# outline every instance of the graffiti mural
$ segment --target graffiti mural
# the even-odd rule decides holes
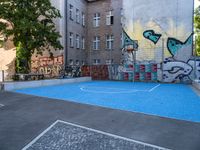
[[[163,70],[162,68],[163,74],[163,81],[166,82],[186,82],[190,81],[190,80],[189,76],[193,69],[194,68],[190,65],[184,62],[171,60],[167,59],[169,60],[163,62]]]
[[[51,58],[49,57],[41,57],[37,59],[32,59],[31,66],[32,69],[31,69],[33,73],[38,73],[43,74],[47,77],[52,77],[59,76],[61,69],[62,71],[63,65],[63,56],[58,56],[56,57]]]
[[[129,35],[126,33],[124,29],[123,30],[123,34],[122,32],[123,38],[123,47],[121,53],[122,51],[122,63],[125,64],[133,64],[134,58],[133,50],[137,50],[138,48],[138,42],[135,40],[131,39]]]
[[[174,38],[168,38],[167,43],[167,47],[170,53],[176,61],[177,60],[187,62],[190,58],[192,54],[192,46],[191,48],[193,39],[193,32],[187,39],[185,42],[183,42]]]
[[[128,34],[126,33],[124,29],[123,30],[123,34],[122,32],[123,38],[123,48],[129,48],[138,49],[138,42],[136,40],[132,40]]]
[[[167,47],[169,51],[172,56],[172,58],[166,58],[164,62],[163,63],[163,81],[166,82],[191,82],[191,75],[190,75],[193,70],[193,66],[188,63],[189,59],[191,58],[192,46],[192,35],[194,34],[191,34],[187,39],[185,42],[181,42],[181,41],[174,38],[168,38],[167,43]]]
[[[162,35],[161,34],[157,34],[153,31],[155,30],[147,30],[143,32],[143,36],[147,39],[151,41],[155,44],[157,43]]]
[[[195,79],[200,80],[200,58],[196,58],[198,59],[190,59],[188,62],[189,65],[193,66],[193,69],[189,76],[190,76],[191,79]]]
[[[158,68],[158,80],[165,82],[187,82],[193,79],[192,75],[194,71],[194,66],[190,64],[193,62],[189,59],[191,59],[192,55],[192,46],[193,34],[191,34],[193,30],[193,25],[192,21],[193,15],[193,0],[164,0],[160,1],[156,0],[151,0],[151,3],[147,3],[146,0],[123,0],[123,27],[126,31],[130,38],[137,40],[139,47],[136,56],[136,62],[139,64],[157,64]],[[144,74],[140,73],[141,77]],[[172,10],[174,13],[172,16]],[[162,41],[160,40],[162,36]]]
[[[122,51],[122,64],[120,65],[113,65],[108,67],[109,71],[112,75],[109,74],[109,78],[112,79],[116,80],[135,81],[157,81],[157,64],[152,62],[146,63],[140,62],[136,62],[135,58],[136,54],[134,51],[137,51],[139,47],[139,45],[137,41],[136,40],[132,40],[128,35],[123,29],[123,34],[125,35],[123,41],[124,39],[124,45]]]
[[[81,72],[81,67],[79,66],[66,66],[65,68],[65,72],[63,69],[61,73],[62,77],[63,78],[68,77],[66,78],[75,77],[80,77],[82,73]]]

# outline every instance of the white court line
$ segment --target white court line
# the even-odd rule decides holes
[[[131,89],[115,88],[106,87],[90,86],[81,86],[79,87],[81,91],[85,92],[96,93],[103,93],[107,94],[105,93],[109,94],[122,93],[127,93],[142,92],[151,92],[153,91],[161,85],[162,84],[157,84],[159,85],[156,85],[152,88],[148,90],[142,90],[132,89],[131,91]],[[86,89],[88,88],[100,88],[110,90],[120,90],[118,91],[112,92],[102,91],[100,90],[98,91],[94,89],[95,90]]]
[[[101,88],[105,89],[106,87],[106,89],[115,90],[129,90],[131,89],[123,88],[118,88],[108,87],[94,86],[78,86],[81,88],[89,88],[87,87],[92,88]]]
[[[40,138],[46,133],[56,124],[60,121],[58,120],[55,122],[46,129],[34,139],[21,150],[26,150],[28,148],[32,145]]]
[[[6,105],[0,104],[0,107],[4,107]]]
[[[107,94],[105,93],[110,94],[123,93],[128,93],[141,92],[148,92],[148,90],[133,90],[127,89],[127,91],[123,91],[124,89],[123,90],[121,89],[117,89],[120,90],[122,91],[120,91],[110,92],[102,91],[90,90],[82,88],[79,89],[84,92],[97,93],[103,93]],[[106,88],[106,89],[110,89],[111,90],[110,88]],[[114,89],[116,90],[117,88]]]
[[[152,92],[153,91],[161,85],[162,84],[159,84],[149,90],[148,92]]]
[[[146,146],[148,146],[159,149],[160,150],[171,150],[166,148],[165,148],[151,144],[146,143],[138,141],[124,137],[112,134],[98,130],[97,130],[90,128],[75,124],[67,122],[60,120],[58,120],[55,122],[50,126],[46,129],[39,135],[34,139],[27,145],[21,150],[25,150],[35,143],[36,141],[46,133],[55,125],[60,122],[61,123],[62,123],[73,126],[77,127],[91,131],[102,134],[113,137],[115,138],[124,140],[132,142]]]

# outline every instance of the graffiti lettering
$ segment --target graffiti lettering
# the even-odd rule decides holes
[[[31,64],[32,70],[32,72],[39,73],[43,74],[49,77],[53,77],[58,76],[61,70],[62,70],[63,60],[63,56],[58,56],[56,57],[51,58],[47,57],[42,57],[38,59],[34,60],[33,59]]]

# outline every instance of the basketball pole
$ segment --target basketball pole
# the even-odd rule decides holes
[[[134,43],[133,43],[133,50],[134,50],[134,52],[132,52],[132,55],[133,55],[133,82],[135,82],[136,50],[134,49]],[[133,11],[132,11],[132,21],[134,21],[134,9],[133,9]],[[133,27],[133,31],[134,31],[134,27]],[[133,7],[134,8],[134,7]]]
[[[134,54],[132,51],[133,57],[133,82],[135,82],[135,73],[136,59],[136,50],[134,50]]]

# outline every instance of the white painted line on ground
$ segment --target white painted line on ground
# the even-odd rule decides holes
[[[162,84],[159,84],[155,86],[148,91],[148,92],[152,92],[153,91],[161,85]]]
[[[126,88],[128,89],[122,88],[112,88],[108,87],[92,86],[80,86],[80,88],[79,86],[80,90],[84,92],[97,93],[113,94],[118,94],[122,93],[121,94],[125,93],[129,93],[142,92],[149,92],[149,90],[142,90],[134,89],[128,88],[130,89]],[[117,91],[112,91],[114,90],[119,90]]]
[[[21,150],[25,150],[35,143],[35,142],[47,132],[56,124],[59,122],[62,123],[73,126],[77,127],[91,131],[101,134],[102,134],[116,138],[132,142],[146,146],[148,146],[159,149],[160,150],[171,150],[166,148],[165,148],[151,144],[146,143],[138,141],[124,137],[120,136],[105,132],[98,130],[97,130],[90,128],[75,124],[69,122],[61,121],[63,120],[58,120],[55,122],[45,130],[39,135],[34,139],[27,145]]]
[[[47,132],[57,123],[60,121],[58,120],[55,122],[46,129],[34,139],[27,145],[21,150],[25,150],[35,143],[35,142]]]
[[[112,89],[103,88],[105,89],[103,90],[108,90],[108,91],[98,90],[98,91],[94,89],[92,90],[87,89],[83,88],[80,88],[81,91],[86,92],[93,93],[97,93],[112,94],[118,94],[122,93],[120,94],[127,93],[142,92],[149,92],[145,90],[131,90],[129,89],[126,91],[121,90],[121,92],[119,88],[119,91],[111,92],[110,93],[109,90],[112,91]]]

